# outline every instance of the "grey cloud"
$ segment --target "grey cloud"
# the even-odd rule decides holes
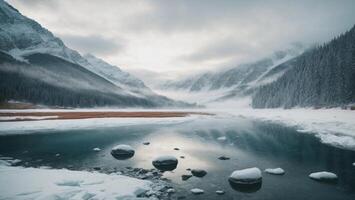
[[[295,1],[275,0],[181,0],[153,0],[131,1],[103,0],[98,1],[78,0],[7,0],[22,12],[38,21],[50,30],[62,37],[68,46],[83,52],[89,52],[104,55],[125,51],[118,59],[127,60],[140,66],[151,70],[181,68],[176,59],[185,61],[186,70],[200,66],[216,68],[221,65],[207,66],[206,61],[221,60],[225,61],[229,59],[234,62],[241,60],[254,59],[288,47],[290,43],[299,41],[306,45],[325,42],[345,31],[350,29],[355,23],[355,0],[299,0]],[[171,62],[161,63],[159,55],[148,56],[146,51],[134,51],[140,49],[150,49],[160,52],[171,50],[177,56],[171,55]],[[179,44],[186,45],[186,51],[176,51],[185,48],[180,46],[176,48],[168,44],[178,44],[170,40],[183,41]],[[147,46],[145,42],[150,42],[155,39],[153,47]],[[185,38],[191,40],[187,45]],[[164,44],[160,50],[159,42]],[[122,41],[118,38],[124,38],[128,41]],[[187,51],[192,53],[186,55]],[[151,60],[156,56],[155,61]]]
[[[83,53],[91,53],[99,55],[108,55],[116,53],[124,50],[124,42],[123,40],[119,41],[122,43],[116,43],[117,38],[114,39],[116,40],[105,38],[99,35],[91,35],[87,36],[73,35],[60,35],[60,36],[63,40],[66,45]]]
[[[246,55],[251,53],[255,53],[258,49],[251,44],[251,43],[234,40],[233,38],[224,38],[219,40],[218,40],[211,43],[197,50],[191,54],[182,56],[182,57],[178,58],[181,59],[194,62],[202,62],[210,60],[222,59],[226,59],[235,57],[239,57],[241,55]]]

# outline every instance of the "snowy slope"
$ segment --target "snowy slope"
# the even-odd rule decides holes
[[[182,80],[172,80],[162,84],[161,89],[169,90],[170,89],[186,90],[191,92],[202,91],[206,91],[226,89],[230,89],[238,87],[251,87],[267,83],[273,80],[283,72],[283,70],[279,70],[277,74],[272,74],[273,76],[269,73],[272,69],[285,62],[299,55],[303,52],[303,46],[297,45],[289,49],[282,51],[275,52],[274,54],[269,57],[258,60],[254,62],[239,65],[236,67],[220,70],[216,72],[210,72],[199,74],[186,78]]]
[[[187,106],[183,103],[174,101],[154,93],[141,81],[128,73],[121,70],[92,55],[82,56],[76,51],[69,48],[58,38],[49,31],[33,20],[24,16],[17,10],[3,0],[0,0],[0,56],[6,57],[7,61],[2,63],[0,70],[2,76],[6,78],[12,77],[25,76],[25,81],[16,81],[19,85],[12,84],[12,87],[1,88],[1,93],[5,91],[12,91],[5,98],[5,100],[12,100],[29,101],[34,103],[38,103],[38,97],[25,97],[13,94],[23,94],[23,91],[19,91],[15,88],[22,88],[26,87],[31,90],[36,90],[35,83],[43,88],[52,88],[48,93],[54,93],[51,97],[51,101],[48,105],[58,105],[57,102],[62,106],[90,106],[94,105],[99,106],[111,105],[126,106]],[[73,87],[66,87],[62,91],[70,89],[68,97],[75,96],[75,99],[61,98],[62,94],[56,94],[57,89],[52,89],[58,87],[63,88],[69,84]],[[98,92],[97,97],[89,99],[83,96],[81,101],[79,92],[90,96],[94,90]],[[52,75],[50,76],[43,74],[34,72],[34,70],[39,71],[38,66],[41,66],[40,70]],[[81,74],[85,75],[84,79],[76,80]],[[3,85],[8,85],[8,80],[1,80]],[[9,55],[21,62],[16,63]],[[81,105],[82,101],[86,101],[85,105]],[[39,103],[48,104],[43,100]],[[81,84],[71,84],[78,81]],[[25,69],[26,73],[20,73]],[[75,70],[76,74],[69,70]],[[43,82],[51,86],[47,87]],[[91,86],[87,87],[82,88],[82,86]]]
[[[232,99],[249,96],[259,87],[277,80],[280,77],[289,69],[293,66],[288,63],[304,51],[304,47],[301,45],[295,45],[289,49],[282,51],[277,51],[270,56],[257,61],[240,65],[236,67],[221,70],[214,72],[208,72],[191,76],[181,80],[171,80],[164,83],[158,88],[159,93],[169,97],[190,102],[207,103]]]
[[[98,58],[91,54],[87,54],[83,56],[85,58],[87,62],[83,63],[81,63],[84,67],[93,72],[103,77],[117,86],[131,92],[133,94],[140,96],[151,95],[155,95],[141,80],[122,70],[116,66],[111,65],[103,60]]]

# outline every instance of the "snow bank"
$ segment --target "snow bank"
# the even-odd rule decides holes
[[[110,175],[92,172],[76,171],[72,171],[64,169],[55,170],[51,169],[25,168],[19,167],[12,167],[0,165],[0,199],[16,199],[20,200],[35,199],[115,199],[131,199],[142,193],[151,189],[151,182],[114,174]]]
[[[0,135],[21,134],[28,134],[34,131],[38,132],[42,132],[50,130],[62,130],[85,129],[93,129],[103,127],[113,127],[128,126],[139,125],[160,124],[164,125],[173,124],[177,124],[192,121],[202,116],[194,115],[185,117],[159,118],[104,118],[84,119],[62,120],[54,120],[32,121],[0,122]]]
[[[0,121],[4,121],[21,120],[40,120],[51,119],[55,119],[59,117],[57,116],[0,116]]]
[[[135,151],[131,146],[123,144],[121,144],[112,148],[111,153],[111,155],[117,159],[121,160],[130,158],[134,156],[135,152]]]
[[[241,108],[236,109],[230,109],[225,113],[266,121],[280,123],[287,126],[296,127],[299,132],[306,132],[315,133],[321,140],[324,143],[348,149],[355,149],[355,111],[347,110],[343,110],[338,108],[330,109],[310,109],[302,108],[292,109],[261,109]]]

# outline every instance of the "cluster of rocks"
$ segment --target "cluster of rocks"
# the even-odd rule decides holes
[[[162,173],[165,171],[171,171],[177,168],[178,162],[178,158],[168,155],[163,156],[159,156],[152,161],[152,165],[157,169],[130,168],[126,171],[122,171],[121,173],[138,178],[158,181],[162,181]],[[237,191],[246,192],[254,192],[260,189],[262,184],[262,173],[260,169],[256,167],[233,171],[228,179],[230,186]],[[112,156],[119,160],[126,159],[133,157],[135,152],[131,146],[127,145],[116,145],[111,151]],[[140,197],[155,197],[162,199],[176,192],[174,188],[160,183],[161,188],[158,188],[157,190],[145,192],[140,195]],[[337,180],[337,175],[330,172],[317,172],[309,175],[310,178],[319,181],[332,181]],[[194,176],[200,178],[201,178],[207,175],[206,171],[202,169],[186,169],[192,174],[184,174],[180,177],[184,182]],[[285,171],[281,168],[268,168],[263,172],[273,175],[284,175]],[[203,194],[205,190],[198,188],[194,188],[189,191],[193,194],[198,195]],[[230,158],[226,156],[219,156],[218,160],[229,160]],[[222,195],[226,192],[222,190],[217,190],[215,194]],[[222,137],[217,140],[225,141],[225,137]],[[149,142],[145,142],[144,145],[149,145]],[[181,149],[178,148],[173,148],[177,151]],[[184,156],[180,157],[184,159]]]

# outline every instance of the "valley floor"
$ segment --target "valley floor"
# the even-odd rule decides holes
[[[0,135],[15,134],[29,134],[33,131],[38,131],[70,129],[78,129],[92,127],[101,127],[138,125],[147,124],[170,124],[183,123],[195,120],[204,121],[212,125],[216,120],[232,119],[237,116],[274,123],[279,123],[289,126],[296,127],[299,132],[315,134],[324,143],[347,149],[355,150],[355,112],[350,110],[332,109],[292,109],[288,110],[280,109],[257,109],[245,108],[213,109],[208,108],[189,111],[184,110],[172,111],[163,110],[155,111],[137,111],[127,110],[114,112],[101,110],[70,111],[38,110],[1,110],[0,117],[25,117],[39,117],[34,121],[16,121],[0,122]],[[0,199],[9,197],[15,199],[42,198],[47,199],[57,197],[80,199],[93,196],[104,199],[117,198],[131,198],[143,191],[153,190],[154,185],[152,182],[115,174],[108,175],[95,172],[77,171],[72,171],[64,169],[49,169],[14,167],[10,166],[0,156]],[[46,120],[54,116],[56,120]],[[215,115],[207,115],[211,112]]]
[[[195,112],[173,111],[113,111],[74,111],[76,110],[68,111],[58,111],[54,110],[44,111],[31,111],[24,112],[20,110],[0,112],[0,121],[23,121],[46,120],[58,120],[63,119],[67,120],[74,119],[80,119],[103,118],[160,118],[181,117],[185,117],[189,115],[211,115],[203,112]]]

